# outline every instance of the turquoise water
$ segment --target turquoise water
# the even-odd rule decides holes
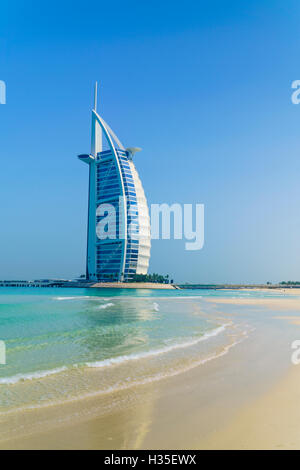
[[[283,294],[242,291],[180,290],[66,289],[58,288],[44,289],[0,288],[0,339],[6,343],[6,365],[0,365],[0,409],[42,403],[52,400],[106,391],[133,383],[141,383],[174,374],[224,353],[245,334],[245,330],[213,314],[204,303],[206,297],[277,297]]]
[[[161,311],[158,299],[172,298],[175,296],[166,291],[137,291],[133,293],[127,290],[119,291],[114,290],[93,292],[83,289],[16,289],[10,288],[0,290],[0,339],[5,341],[7,365],[0,367],[0,383],[13,382],[30,374],[73,365],[83,365],[87,363],[106,360],[132,354],[144,353],[171,344],[173,340],[182,341],[201,336],[208,328],[206,322],[186,313],[184,318],[169,314],[165,307]],[[183,296],[180,292],[176,297]]]

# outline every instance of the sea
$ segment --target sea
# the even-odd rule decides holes
[[[280,293],[237,290],[194,290],[190,289],[172,290],[126,289],[7,288],[0,288],[0,341],[4,342],[6,350],[6,364],[0,364],[0,412],[46,406],[85,397],[108,394],[135,386],[162,380],[214,360],[227,353],[251,334],[252,328],[247,318],[233,318],[220,312],[209,299],[220,297],[238,298],[243,297],[277,297]]]

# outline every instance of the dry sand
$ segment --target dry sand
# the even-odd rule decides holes
[[[300,449],[300,433],[299,429],[300,417],[300,367],[294,369],[267,393],[248,406],[245,406],[235,417],[232,421],[223,428],[202,441],[201,447],[208,449],[287,449]]]

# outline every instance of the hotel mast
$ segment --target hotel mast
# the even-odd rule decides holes
[[[88,214],[87,252],[86,273],[87,279],[98,281],[126,281],[132,279],[135,274],[147,274],[150,256],[150,223],[149,212],[142,184],[132,159],[138,148],[125,148],[108,125],[97,112],[97,82],[95,88],[94,108],[92,112],[91,154],[87,155],[79,155],[78,158],[89,165],[89,191]],[[106,216],[104,203],[114,207],[116,223],[111,225],[116,236],[104,238],[97,235],[97,226]],[[103,150],[103,139],[107,140],[108,150]],[[104,208],[99,212],[100,207]]]

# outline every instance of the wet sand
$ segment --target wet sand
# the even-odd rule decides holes
[[[95,396],[60,405],[25,411],[2,419],[8,430],[6,440],[0,441],[0,448],[11,449],[203,449],[271,449],[300,448],[300,434],[298,430],[300,415],[300,368],[291,364],[291,341],[300,338],[300,330],[298,326],[298,310],[300,319],[300,299],[241,299],[213,298],[204,301],[214,305],[226,316],[247,315],[255,320],[255,329],[248,338],[217,359],[178,375],[153,383],[113,393],[104,397]],[[17,430],[17,434],[9,433],[9,427]]]
[[[287,297],[269,298],[208,298],[205,300],[211,304],[222,305],[247,306],[257,307],[269,309],[286,311],[287,310],[291,310],[295,311],[299,310],[300,315],[300,297],[291,298]]]

